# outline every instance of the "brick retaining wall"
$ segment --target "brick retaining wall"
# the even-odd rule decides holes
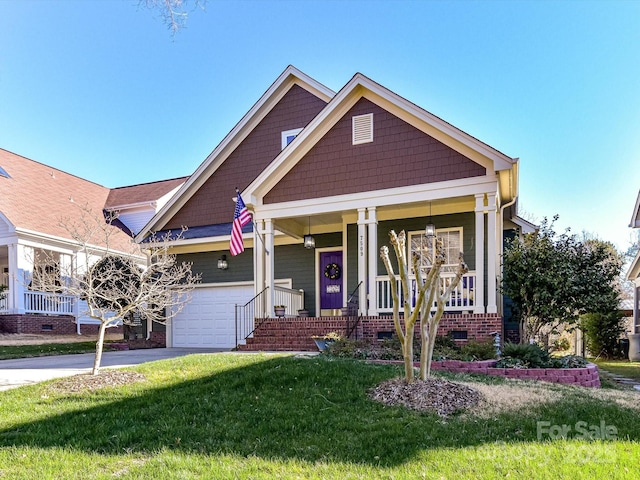
[[[467,362],[450,360],[432,362],[432,370],[442,370],[457,373],[464,373],[483,374],[528,380],[537,380],[556,383],[579,385],[587,387],[600,387],[600,380],[597,365],[589,363],[585,368],[558,369],[550,368],[534,368],[526,369],[504,368],[495,368],[497,360],[491,360],[472,362]]]

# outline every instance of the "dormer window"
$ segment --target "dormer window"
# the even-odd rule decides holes
[[[289,130],[281,132],[281,148],[283,149],[296,138],[296,137],[302,130],[302,128],[298,128],[296,129]]]

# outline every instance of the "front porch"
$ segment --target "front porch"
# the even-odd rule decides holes
[[[336,331],[352,339],[374,342],[391,336],[395,331],[392,316],[361,317],[355,316],[339,317],[314,317],[310,318],[298,317],[268,318],[256,320],[257,327],[244,343],[239,343],[236,348],[241,351],[318,351],[311,337]],[[438,335],[452,334],[456,342],[463,344],[472,339],[481,340],[491,340],[495,332],[502,332],[502,317],[498,314],[445,313],[441,319]],[[417,327],[415,335],[420,335]]]

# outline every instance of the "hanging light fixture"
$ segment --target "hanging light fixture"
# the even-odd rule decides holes
[[[304,247],[308,249],[312,249],[315,248],[315,241],[313,236],[311,235],[310,230],[310,216],[309,219],[309,233],[305,235],[304,236]]]
[[[436,231],[435,226],[431,221],[431,201],[429,204],[429,215],[428,222],[425,229],[425,235],[428,237],[435,237],[436,235]]]

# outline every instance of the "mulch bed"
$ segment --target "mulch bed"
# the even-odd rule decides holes
[[[113,369],[101,371],[98,375],[82,374],[64,378],[50,385],[50,388],[59,393],[78,393],[86,391],[94,391],[106,387],[115,387],[134,383],[146,380],[146,377],[140,373]]]
[[[425,381],[415,381],[409,384],[403,378],[396,378],[384,382],[369,391],[370,398],[390,406],[403,406],[407,408],[423,412],[434,412],[441,416],[445,417],[475,406],[481,401],[482,397],[478,391],[465,385],[438,378],[430,378]]]

